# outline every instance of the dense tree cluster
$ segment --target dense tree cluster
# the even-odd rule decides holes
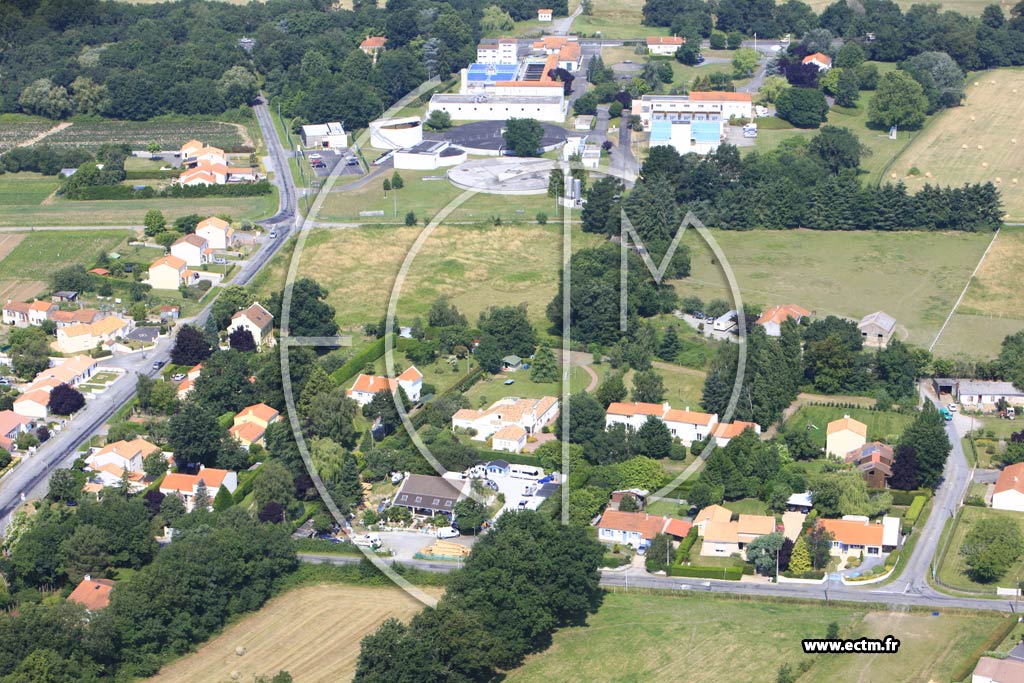
[[[988,231],[1000,226],[1002,214],[999,193],[992,183],[947,187],[926,185],[917,194],[909,194],[902,183],[864,186],[858,178],[858,164],[863,150],[846,130],[829,126],[808,141],[795,139],[768,153],[753,153],[741,158],[735,146],[723,145],[705,159],[692,154],[682,156],[669,146],[655,147],[641,169],[642,179],[632,194],[642,193],[644,185],[668,182],[678,207],[671,216],[690,210],[705,224],[738,231],[756,228],[785,229],[802,227],[825,230],[937,230]],[[587,195],[598,203],[590,220],[585,210],[582,219],[583,229],[597,232],[618,233],[619,203],[631,206],[629,198],[616,201],[617,192],[599,191],[597,182]],[[630,221],[643,225],[644,219],[630,211]]]
[[[497,668],[507,669],[519,664],[527,654],[547,648],[556,629],[582,624],[601,602],[598,568],[602,553],[601,546],[578,526],[564,526],[536,512],[505,513],[496,524],[494,530],[481,538],[436,608],[428,608],[416,616],[407,627],[393,618],[363,640],[354,680],[358,683],[374,683],[386,681],[498,681]]]

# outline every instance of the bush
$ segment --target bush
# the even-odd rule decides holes
[[[693,546],[698,539],[698,529],[692,526],[687,536],[681,541],[676,553],[676,564],[680,565],[684,562],[689,561],[689,554]]]
[[[546,213],[542,212],[538,212],[535,217],[538,224],[542,225],[546,225],[548,221],[548,217]]]
[[[908,533],[915,525],[927,501],[926,496],[916,496],[904,517],[902,526],[905,533]]]
[[[672,576],[698,578],[739,581],[743,575],[743,566],[721,567],[687,566],[672,565],[668,571],[668,575]]]
[[[826,572],[822,570],[816,570],[798,574],[790,571],[785,571],[779,572],[783,577],[797,579],[808,579],[819,580],[825,577]]]

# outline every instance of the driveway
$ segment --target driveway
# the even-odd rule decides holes
[[[412,560],[416,553],[435,542],[437,539],[433,531],[383,531],[378,533],[385,549],[392,551],[396,560]],[[447,540],[471,548],[476,539],[471,536],[462,536]]]

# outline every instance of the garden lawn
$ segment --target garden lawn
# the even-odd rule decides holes
[[[546,681],[583,681],[719,683],[725,680],[749,683],[775,683],[780,665],[788,664],[795,670],[804,661],[812,667],[799,681],[898,681],[908,683],[948,680],[951,671],[1000,624],[998,615],[946,615],[936,618],[924,613],[869,612],[860,607],[740,600],[702,595],[684,596],[661,592],[651,595],[611,593],[586,627],[570,628],[556,633],[551,647],[508,674],[506,683],[527,683]],[[878,630],[891,627],[902,643],[899,655],[824,656],[803,654],[800,642],[802,638],[823,637],[831,621],[839,623],[842,637],[886,635]],[[622,647],[626,636],[630,646]]]
[[[661,376],[665,389],[664,400],[676,408],[688,408],[700,411],[699,403],[702,395],[705,378],[705,372],[659,361],[654,361],[654,370]],[[632,391],[635,371],[629,370],[624,377],[624,382],[627,390]]]
[[[1020,162],[1024,149],[1024,96],[1015,93],[1024,93],[1024,68],[1007,68],[973,74],[967,78],[965,106],[946,109],[940,113],[894,163],[892,169],[911,191],[916,191],[926,183],[945,185],[953,184],[995,182],[1001,191],[1005,210],[1010,221],[1019,222],[1024,218],[1024,188]],[[918,169],[916,175],[910,175],[912,169]]]
[[[474,324],[481,312],[492,306],[528,303],[528,316],[539,329],[547,327],[545,308],[556,294],[562,255],[562,224],[507,226],[439,226],[425,243],[410,267],[397,304],[399,321],[426,316],[433,301],[445,294]],[[336,308],[336,319],[342,327],[377,322],[385,315],[392,288],[405,256],[423,228],[402,226],[338,230],[312,229],[301,257],[299,275],[313,277],[330,291],[328,302]],[[292,250],[288,248],[276,257],[253,286],[261,297],[281,289]],[[574,249],[601,243],[601,237],[576,230],[573,234]]]
[[[462,360],[455,366],[449,365],[445,359],[440,359],[429,365],[415,365],[424,374],[423,383],[433,385],[435,389],[435,394],[440,394],[452,386],[472,369],[477,366],[473,360]],[[402,352],[396,351],[394,360],[395,368],[406,369],[415,364]],[[381,356],[374,364],[375,373],[380,376],[387,376],[385,356]],[[397,370],[400,375],[401,370]]]
[[[722,505],[736,514],[763,515],[769,514],[768,507],[765,502],[754,498],[746,498],[735,501],[726,502]]]
[[[1020,557],[1002,578],[991,584],[981,584],[970,579],[966,573],[966,565],[960,551],[967,534],[975,523],[983,519],[1005,517],[1015,520],[1024,532],[1024,513],[969,506],[963,506],[960,511],[957,522],[938,570],[937,577],[946,586],[966,592],[995,595],[997,586],[1009,587],[1015,585],[1024,572],[1024,556]]]
[[[926,348],[931,343],[959,296],[991,238],[991,234],[904,232],[899,233],[814,231],[801,229],[777,231],[757,230],[744,232],[711,230],[711,235],[721,248],[738,282],[744,302],[763,308],[776,304],[793,303],[803,306],[819,318],[829,314],[856,319],[880,309],[897,318],[897,337]],[[674,282],[681,297],[693,294],[705,299],[722,298],[732,303],[723,270],[702,238],[694,231],[686,231],[683,241],[691,250],[691,277]],[[974,342],[986,330],[982,329],[972,338],[942,337],[944,356],[959,352],[981,354]],[[996,345],[1003,336],[993,337]]]
[[[838,408],[806,405],[801,407],[786,423],[786,429],[806,429],[812,441],[817,446],[825,448],[827,424],[831,421],[842,418],[847,415],[867,425],[867,438],[868,442],[877,440],[892,443],[896,442],[904,430],[913,420],[912,416],[893,412],[877,411],[859,408]],[[807,425],[814,425],[813,429]]]
[[[546,396],[552,396],[561,399],[562,393],[562,382],[539,383],[531,381],[529,369],[511,373],[501,373],[491,376],[486,376],[476,383],[464,394],[473,407],[487,406],[504,397],[514,397],[536,399]],[[579,366],[573,366],[569,373],[569,393],[576,393],[584,390],[590,382],[590,375]],[[592,366],[600,375],[601,369],[608,366]],[[510,378],[515,381],[510,386],[503,383]]]

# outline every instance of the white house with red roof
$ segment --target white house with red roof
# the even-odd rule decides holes
[[[760,317],[754,323],[762,327],[767,335],[777,337],[781,335],[781,325],[788,319],[794,319],[798,324],[802,319],[810,316],[811,312],[798,305],[793,304],[775,305],[764,311]]]
[[[992,499],[992,505],[994,509],[1024,512],[1024,462],[1006,466],[1000,474],[996,482]]]
[[[379,52],[384,51],[388,38],[381,36],[368,36],[359,45],[360,50],[373,58],[375,64]]]
[[[551,22],[553,19],[553,10],[549,8],[540,8],[537,10],[538,16],[537,14],[538,21],[543,22]]]
[[[734,421],[730,423],[719,423],[714,426],[712,433],[715,438],[716,446],[724,448],[734,438],[740,435],[747,429],[751,429],[757,434],[761,434],[761,426],[757,423],[741,421]]]
[[[257,302],[244,309],[233,314],[228,329],[229,334],[237,329],[244,329],[250,332],[258,349],[262,350],[265,346],[273,346],[275,342],[273,331],[273,315]]]
[[[177,290],[185,279],[187,270],[187,265],[184,259],[173,255],[166,255],[159,258],[151,264],[148,270],[148,282],[154,289],[171,290]]]
[[[647,547],[657,534],[666,533],[678,539],[684,538],[691,530],[691,523],[683,520],[640,512],[624,512],[609,509],[603,513],[597,526],[598,532],[598,540],[605,543],[615,543],[628,545],[635,548]]]
[[[648,53],[652,55],[669,56],[673,56],[676,52],[686,41],[685,37],[675,36],[658,36],[656,37],[647,37],[646,42]]]
[[[53,388],[61,384],[76,386],[92,376],[97,366],[97,361],[89,356],[78,355],[62,360],[59,364],[38,373],[31,383],[24,388],[23,393],[15,399],[13,407],[14,412],[24,417],[43,419],[48,417],[49,395]]]
[[[196,227],[195,234],[207,240],[209,247],[216,250],[223,250],[234,246],[236,242],[235,232],[228,222],[222,219],[215,217],[209,217],[199,222]]]
[[[659,404],[636,402],[629,403],[611,403],[606,410],[606,429],[618,424],[622,424],[633,430],[638,430],[652,417],[661,421],[666,425],[673,436],[688,445],[693,442],[705,439],[718,422],[718,415],[694,411],[674,409],[667,403]]]
[[[174,495],[180,498],[184,504],[187,512],[192,512],[195,497],[198,491],[200,480],[205,486],[211,509],[213,501],[220,487],[224,486],[230,493],[234,493],[237,488],[237,474],[233,471],[201,466],[197,474],[173,473],[166,475],[159,487],[159,491],[165,495]]]
[[[228,432],[247,450],[254,444],[265,445],[264,437],[267,428],[281,418],[277,410],[264,403],[258,403],[244,408],[236,414],[233,420],[233,425]]]
[[[540,433],[544,427],[552,424],[559,414],[560,402],[556,397],[545,396],[538,399],[507,397],[500,399],[486,409],[461,409],[455,412],[452,418],[452,429],[474,430],[474,440],[485,441],[493,436],[503,447],[499,448],[495,444],[495,450],[520,452],[509,447],[512,442],[518,442],[522,436],[523,441],[529,435]],[[518,428],[515,430],[505,430],[509,427]]]
[[[8,300],[2,307],[2,321],[6,324],[18,327],[37,326],[49,319],[52,313],[59,310],[58,304],[50,301],[39,300],[27,303]]]
[[[33,423],[32,419],[18,414],[11,410],[4,410],[0,412],[0,448],[8,452],[12,452],[15,448],[16,440],[20,434],[29,432],[31,430]]]
[[[175,256],[183,260],[189,266],[200,266],[208,263],[212,250],[207,240],[203,237],[197,234],[189,234],[183,236],[173,243],[170,248],[170,253]]]
[[[832,58],[820,52],[818,52],[805,56],[802,61],[802,64],[806,65],[811,64],[817,67],[819,71],[824,71],[830,69],[832,66]]]
[[[85,458],[85,462],[88,467],[94,469],[104,466],[111,465],[129,472],[142,472],[145,458],[151,454],[160,451],[159,447],[142,438],[137,438],[130,441],[122,440],[110,443],[102,447],[93,448],[91,454]]]
[[[417,402],[421,395],[423,375],[415,366],[411,366],[395,378],[388,378],[383,376],[359,374],[351,388],[347,390],[347,395],[362,406],[368,404],[376,394],[382,391],[395,391],[397,387],[401,387],[410,401]]]

